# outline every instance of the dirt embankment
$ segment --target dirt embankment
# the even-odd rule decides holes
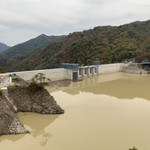
[[[64,110],[60,108],[60,107],[46,89],[41,89],[33,93],[28,88],[20,86],[14,86],[12,87],[8,87],[8,94],[5,94],[5,96],[0,96],[0,135],[15,134],[17,134],[28,133],[29,131],[25,129],[25,128],[21,122],[18,119],[16,115],[17,112],[32,112],[44,114],[63,114],[64,112]]]

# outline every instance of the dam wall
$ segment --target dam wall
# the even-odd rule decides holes
[[[123,63],[116,63],[114,64],[108,64],[100,65],[99,68],[99,74],[113,73],[116,72],[121,72]]]
[[[31,80],[35,75],[39,73],[43,73],[44,74],[47,79],[48,77],[51,81],[62,80],[68,79],[72,80],[73,79],[72,74],[76,72],[77,72],[78,77],[84,76],[85,77],[90,76],[94,76],[99,74],[110,73],[117,72],[121,71],[121,68],[122,64],[121,63],[118,63],[114,64],[106,64],[98,66],[89,66],[84,68],[74,69],[71,70],[71,69],[58,68],[54,69],[46,69],[40,70],[26,71],[16,72],[12,72],[4,74],[0,74],[0,76],[9,76],[10,74],[14,74],[14,73],[21,78],[23,78],[25,80]],[[81,73],[79,70],[80,70],[83,69],[82,71],[82,76],[80,73]],[[87,70],[87,74],[86,72]],[[91,72],[92,70],[92,74]]]
[[[46,78],[50,79],[51,81],[62,80],[68,79],[71,80],[77,79],[81,79],[85,77],[94,76],[101,74],[107,74],[117,72],[135,73],[141,73],[142,69],[138,68],[137,65],[133,64],[134,63],[129,64],[119,63],[114,63],[116,64],[112,64],[96,65],[86,66],[82,66],[77,69],[71,69],[61,68],[53,69],[35,70],[31,71],[13,72],[4,74],[0,74],[0,76],[7,77],[9,77],[10,73],[13,77],[13,74],[15,74],[21,78],[22,78],[25,80],[31,80],[35,75],[39,73],[43,73],[44,74]],[[8,83],[11,80],[7,80]]]
[[[21,78],[25,80],[31,80],[35,75],[39,73],[43,73],[44,74],[46,78],[50,79],[51,81],[62,80],[67,79],[68,75],[66,69],[60,68],[56,69],[52,69],[36,70],[30,71],[14,72],[4,74],[0,74],[1,75],[5,76],[9,76],[10,74],[14,74],[14,73]]]
[[[62,80],[67,79],[67,74],[66,70],[62,68],[57,68],[59,69],[50,69],[40,70],[30,71],[20,72],[16,72],[17,75],[25,80],[31,80],[35,75],[39,73],[43,73],[44,74],[46,78],[50,79],[51,81]]]

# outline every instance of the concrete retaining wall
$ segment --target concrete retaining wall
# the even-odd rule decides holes
[[[18,72],[14,72],[16,75],[24,79],[25,80],[31,80],[35,75],[39,73],[43,73],[44,74],[47,79],[48,77],[51,81],[62,80],[67,79],[68,76],[67,73],[66,69],[60,68],[56,69],[50,69],[40,70],[28,71]],[[12,73],[6,73],[8,74],[3,74],[5,77],[5,75],[7,76]]]
[[[74,71],[78,72],[78,77],[94,76],[99,74],[103,74],[117,72],[121,72],[123,68],[127,66],[126,64],[121,63],[118,63],[114,64],[106,64],[95,67],[91,66],[88,69],[87,74],[85,74],[85,67],[83,70],[83,74],[81,75],[79,75],[79,71],[78,69],[74,70],[66,69],[63,68],[53,69],[37,70],[31,71],[13,72],[17,75],[25,80],[30,80],[38,73],[42,73],[44,74],[47,79],[48,77],[51,81],[62,80],[68,79],[72,80],[73,78],[72,79],[73,73]],[[0,75],[7,76],[11,73],[6,73],[8,74],[0,74]],[[131,73],[128,71],[132,70],[133,67],[132,67],[126,71],[129,73]],[[93,68],[93,72],[94,73],[90,73],[90,68]],[[96,68],[97,68],[97,72],[94,71],[95,69]],[[138,71],[139,73],[139,70]]]
[[[118,63],[114,64],[108,64],[100,65],[99,68],[99,74],[111,73],[116,72],[120,72],[122,68],[122,63]]]

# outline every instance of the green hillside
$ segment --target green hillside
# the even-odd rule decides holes
[[[0,55],[1,58],[11,59],[18,56],[25,55],[31,52],[41,46],[43,46],[50,42],[51,41],[61,38],[61,36],[47,36],[43,34],[39,36],[26,42],[16,45],[10,48],[4,52]]]
[[[150,20],[143,22],[136,22],[120,26],[110,26],[96,27],[93,29],[81,32],[77,32],[70,34],[64,38],[60,40],[49,43],[46,47],[42,48],[39,50],[33,51],[30,55],[23,57],[19,57],[14,59],[5,66],[10,66],[8,70],[27,70],[38,69],[55,68],[60,67],[63,62],[73,63],[77,63],[87,65],[92,64],[94,60],[99,60],[103,63],[108,63],[121,62],[127,59],[134,58],[138,61],[141,61],[146,58],[150,60]]]
[[[8,49],[9,48],[11,48],[5,44],[4,44],[0,42],[0,53],[1,53]]]

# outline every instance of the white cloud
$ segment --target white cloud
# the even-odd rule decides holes
[[[118,25],[138,20],[146,20],[150,19],[150,1],[148,0],[89,0],[0,0],[0,42],[4,42],[10,45],[14,45],[14,44],[22,42],[43,33],[50,35],[53,34],[59,35],[63,34],[67,34],[70,32],[78,31],[95,27],[95,26],[108,25]]]

